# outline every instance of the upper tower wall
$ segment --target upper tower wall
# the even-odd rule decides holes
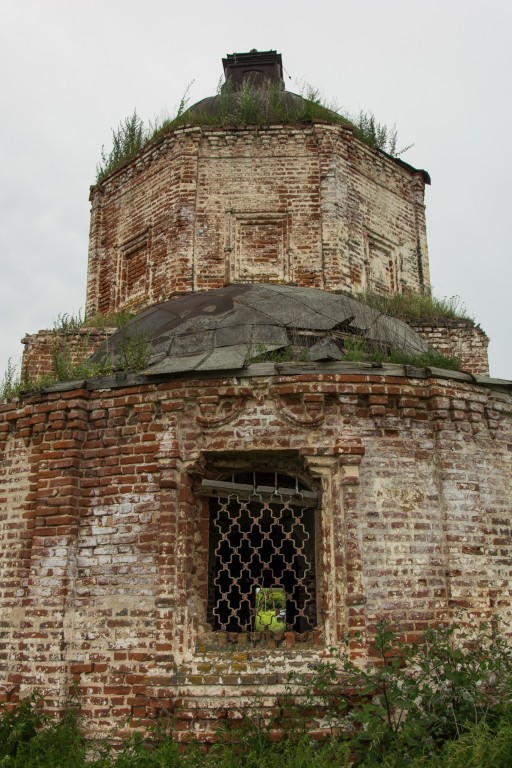
[[[368,289],[381,293],[429,291],[429,274],[424,210],[424,186],[427,175],[359,141],[349,126],[316,122],[307,124],[235,127],[189,127],[177,129],[150,145],[133,160],[91,189],[92,212],[86,314],[114,311],[126,306],[139,310],[177,293],[208,290],[232,283],[260,282],[293,284],[355,294]]]
[[[174,131],[93,189],[87,297],[87,314],[113,311],[125,306],[144,308],[177,292],[202,291],[237,282],[283,282],[355,294],[368,288],[379,292],[420,292],[430,288],[424,209],[424,176],[355,139],[350,129],[336,125],[305,125],[240,128],[193,127]]]

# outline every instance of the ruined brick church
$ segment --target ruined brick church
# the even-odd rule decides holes
[[[37,687],[56,708],[78,687],[87,723],[99,732],[130,717],[146,720],[171,711],[177,731],[208,738],[220,718],[231,718],[262,689],[269,698],[278,694],[289,672],[309,670],[335,646],[365,658],[366,641],[382,619],[413,635],[466,609],[475,622],[499,616],[511,632],[512,382],[489,378],[485,333],[465,320],[405,322],[385,316],[356,300],[359,293],[426,293],[430,290],[424,200],[429,174],[360,141],[350,125],[320,120],[262,125],[195,124],[191,122],[167,132],[92,188],[86,316],[129,308],[136,313],[127,330],[146,339],[150,354],[139,373],[120,370],[127,331],[80,329],[68,343],[88,346],[94,361],[110,356],[114,370],[103,377],[62,383],[0,406],[0,699],[16,701]],[[462,358],[462,371],[347,359],[348,339],[367,339],[380,348],[396,346],[414,355],[432,349]],[[223,70],[235,93],[246,80],[283,88],[281,55],[272,51],[227,55]],[[24,370],[33,377],[49,367],[52,332],[42,331],[25,338]],[[267,589],[283,594],[275,627],[258,624],[257,600]],[[194,106],[215,117],[218,95]],[[284,92],[291,105],[301,98]]]

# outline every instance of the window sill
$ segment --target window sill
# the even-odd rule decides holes
[[[300,633],[294,631],[278,632],[249,632],[245,633],[225,632],[210,632],[199,635],[195,651],[206,652],[213,650],[236,651],[248,649],[255,650],[266,650],[270,649],[289,650],[317,647],[323,645],[323,630],[319,628],[314,629]]]

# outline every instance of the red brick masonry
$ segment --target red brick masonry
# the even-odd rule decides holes
[[[181,128],[166,135],[91,190],[91,219],[86,314],[105,313],[124,307],[140,310],[177,293],[215,289],[227,284],[250,282],[275,282],[357,293],[369,289],[379,293],[420,292],[430,287],[424,205],[425,174],[361,143],[347,127],[319,123],[311,124],[217,128],[210,126]]]
[[[471,376],[425,378],[425,372],[390,365],[380,372],[327,363],[308,373],[293,373],[293,364],[270,376],[268,363],[251,367],[247,378],[174,379],[151,384],[135,379],[84,384],[80,389],[44,393],[0,409],[0,648],[2,697],[12,700],[37,687],[57,706],[77,683],[89,727],[104,732],[127,716],[151,718],[164,708],[173,711],[177,732],[194,731],[209,739],[219,717],[237,717],[259,689],[271,697],[281,691],[287,674],[324,658],[330,646],[345,647],[346,637],[354,657],[366,652],[354,639],[354,632],[371,633],[378,618],[396,622],[409,634],[455,616],[464,607],[475,622],[499,613],[511,632],[512,562],[510,503],[512,496],[512,399],[510,388],[471,383]],[[239,466],[296,471],[321,493],[317,530],[318,629],[305,638],[290,635],[281,642],[258,636],[219,636],[206,625],[207,551],[206,501],[198,493],[201,479],[218,477],[222,468]]]

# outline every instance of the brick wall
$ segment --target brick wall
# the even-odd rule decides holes
[[[212,127],[181,128],[163,138],[91,190],[92,205],[86,314],[106,312],[126,306],[139,310],[177,292],[202,291],[237,282],[283,282],[356,293],[369,288],[378,292],[420,291],[429,284],[424,208],[424,175],[355,140],[350,129],[340,126],[318,124],[221,129]]]
[[[453,356],[459,358],[461,362],[461,370],[485,376],[489,376],[488,349],[489,339],[482,329],[468,321],[445,318],[434,322],[430,320],[407,321],[409,326],[417,332],[437,351],[446,356]]]
[[[34,381],[43,376],[54,373],[54,356],[56,351],[70,360],[73,365],[79,364],[91,356],[96,349],[117,329],[113,328],[90,328],[84,327],[75,332],[60,332],[53,330],[40,330],[37,334],[26,335],[22,340],[24,347],[21,370],[21,376],[23,381]]]
[[[105,732],[129,715],[152,719],[162,708],[171,711],[182,739],[193,728],[202,739],[211,738],[218,718],[235,717],[264,686],[269,699],[282,690],[288,671],[304,671],[359,630],[366,638],[380,618],[415,633],[466,608],[475,622],[499,613],[512,632],[512,578],[509,509],[512,490],[512,402],[510,393],[473,385],[463,374],[456,380],[405,378],[403,369],[391,366],[383,373],[330,373],[328,365],[311,374],[175,380],[98,390],[89,382],[87,390],[47,393],[0,409],[0,486],[3,559],[0,622],[8,631],[0,652],[3,657],[1,686],[15,697],[37,687],[58,707],[75,682],[81,691],[84,715],[91,729]],[[206,569],[208,546],[201,482],[235,466],[296,471],[321,493],[317,532],[317,631],[306,637],[271,638],[213,633],[206,622]],[[355,641],[350,647],[354,655],[366,653]]]
[[[23,587],[27,582],[27,554],[25,546],[27,533],[27,522],[25,515],[27,500],[30,489],[30,473],[29,450],[25,441],[28,435],[27,425],[18,420],[15,433],[11,432],[10,409],[4,405],[0,418],[0,441],[3,448],[0,459],[0,664],[3,671],[3,678],[0,685],[0,702],[8,701],[21,679],[18,664],[18,650],[20,646],[23,620],[23,609],[22,605]]]

